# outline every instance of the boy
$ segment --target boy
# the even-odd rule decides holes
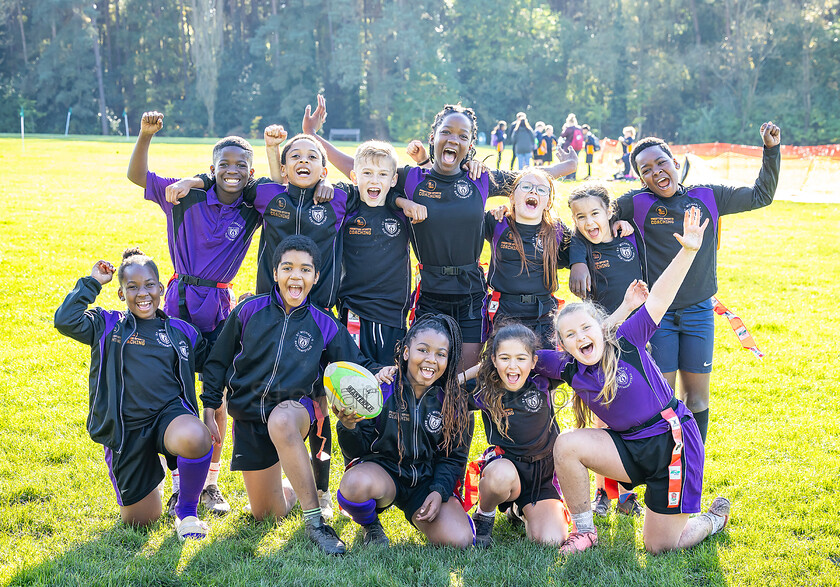
[[[300,501],[306,527],[306,535],[327,554],[344,554],[344,544],[322,516],[313,473],[304,443],[315,420],[314,384],[320,377],[320,363],[348,360],[373,369],[373,363],[361,355],[348,331],[328,312],[309,300],[309,294],[319,279],[320,253],[313,239],[300,235],[292,235],[284,239],[273,254],[275,287],[269,293],[248,298],[234,309],[205,365],[205,379],[202,396],[205,421],[214,438],[218,437],[213,411],[220,406],[227,388],[227,402],[234,422],[232,470],[242,470],[252,514],[259,520],[270,516],[283,517],[289,512],[296,498]],[[281,464],[292,487],[283,488]]]
[[[397,182],[397,153],[392,145],[378,141],[367,141],[356,149],[351,177],[360,198],[359,206],[351,212],[343,233],[344,243],[342,277],[339,295],[340,318],[353,336],[365,356],[381,364],[394,364],[394,348],[406,334],[406,318],[410,303],[410,285],[409,232],[406,218],[399,212],[393,212],[384,205],[389,191]]]
[[[590,179],[591,175],[591,165],[593,162],[594,152],[601,150],[599,139],[595,135],[591,133],[591,127],[587,124],[585,124],[581,127],[584,139],[585,155],[585,162],[587,166],[587,175],[584,180]]]
[[[632,165],[641,178],[643,190],[624,194],[614,203],[616,218],[632,222],[644,250],[642,258],[646,282],[654,285],[677,251],[672,234],[681,232],[684,212],[691,207],[698,207],[705,218],[712,218],[709,229],[715,233],[715,238],[705,238],[693,264],[655,335],[651,338],[652,356],[672,389],[676,389],[677,371],[680,375],[681,397],[692,412],[705,443],[709,419],[709,402],[714,340],[713,312],[710,298],[717,292],[716,265],[717,220],[720,216],[756,209],[772,203],[777,184],[780,164],[780,128],[771,122],[765,122],[760,129],[764,147],[762,165],[754,186],[737,188],[719,185],[685,187],[680,184],[679,164],[664,141],[650,137],[638,142],[631,155]],[[589,273],[579,251],[572,250],[571,258],[570,290],[581,297],[589,290]]]
[[[128,166],[127,178],[145,190],[144,198],[158,203],[166,215],[169,252],[175,271],[166,292],[164,310],[166,314],[193,323],[211,347],[233,305],[233,295],[230,283],[238,271],[261,219],[259,212],[245,203],[242,196],[243,190],[253,175],[253,151],[249,143],[242,138],[233,136],[221,139],[213,148],[213,163],[209,170],[216,180],[216,185],[206,191],[197,189],[183,192],[176,198],[167,197],[166,188],[176,180],[157,176],[148,170],[148,149],[153,136],[162,128],[163,114],[154,111],[143,113],[138,138]],[[227,513],[230,507],[217,485],[224,433],[214,447],[211,465],[201,496],[202,503],[212,512],[219,515]],[[178,498],[179,478],[177,470],[173,472],[173,493],[168,503],[170,514]],[[224,406],[220,405],[216,417],[219,430],[225,431],[227,416]]]

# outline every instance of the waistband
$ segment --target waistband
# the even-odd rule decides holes
[[[556,303],[554,297],[549,294],[535,295],[537,294],[512,294],[500,293],[499,299],[505,301],[520,302],[518,303],[532,304],[540,302],[544,303],[549,302]]]
[[[227,288],[231,288],[231,283],[223,283],[188,275],[174,273],[170,280],[170,284],[173,280],[178,279],[180,283],[187,285],[209,287],[222,289]]]
[[[672,396],[671,400],[657,414],[645,422],[641,424],[620,432],[619,433],[623,435],[628,434],[633,434],[651,426],[663,419],[661,412],[670,409],[674,409],[679,405],[679,401],[676,396]]]
[[[434,266],[422,264],[419,265],[420,270],[427,273],[448,276],[456,276],[470,271],[479,269],[479,264],[477,262],[466,265],[456,266]]]

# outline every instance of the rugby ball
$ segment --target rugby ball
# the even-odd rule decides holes
[[[381,412],[383,402],[381,390],[377,381],[373,375],[363,367],[352,362],[341,361],[328,364],[324,372],[323,382],[330,404],[339,410],[349,408],[365,418],[374,418]]]

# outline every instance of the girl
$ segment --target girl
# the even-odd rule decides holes
[[[646,549],[653,554],[693,546],[725,526],[729,516],[730,502],[721,496],[714,500],[708,512],[689,520],[689,514],[700,511],[704,449],[697,424],[686,406],[676,398],[645,348],[680,287],[701,245],[708,218],[700,225],[700,209],[692,208],[685,212],[683,236],[674,235],[682,247],[654,285],[643,307],[616,330],[605,323],[604,315],[590,302],[568,305],[556,315],[555,326],[562,351],[538,351],[537,373],[564,381],[574,389],[574,407],[578,429],[559,435],[554,450],[556,473],[577,529],[559,549],[566,554],[584,550],[598,544],[589,501],[589,469],[629,485],[647,484],[645,521],[643,535]],[[596,413],[610,429],[579,428],[588,420],[589,410]]]
[[[502,155],[507,137],[506,131],[507,125],[506,121],[499,120],[493,130],[491,136],[491,144],[495,149],[497,154],[496,163],[496,170],[500,169]]]
[[[609,191],[603,183],[589,182],[572,190],[568,201],[575,227],[571,247],[585,247],[588,267],[594,282],[590,290],[589,298],[610,313],[614,312],[622,302],[624,293],[628,285],[642,278],[640,259],[634,235],[614,237],[609,223],[610,215],[610,204]],[[628,515],[641,515],[642,508],[637,499],[637,494],[619,486],[617,512]],[[596,494],[592,503],[593,511],[600,516],[606,516],[610,506],[610,499],[606,491],[604,477],[596,473]],[[603,428],[607,427],[596,415],[593,419],[594,425]]]
[[[134,525],[147,525],[158,519],[163,511],[157,486],[165,475],[158,455],[163,453],[170,468],[179,467],[181,478],[176,508],[175,526],[180,540],[206,537],[207,526],[197,518],[197,505],[210,464],[212,449],[210,433],[197,417],[194,374],[204,359],[205,343],[197,329],[187,322],[166,316],[159,308],[164,289],[155,262],[135,248],[125,250],[117,273],[119,298],[126,303],[128,312],[111,311],[98,308],[88,309],[104,285],[111,281],[115,272],[113,265],[101,260],[94,265],[89,277],[82,277],[55,313],[55,325],[59,332],[91,347],[90,390],[90,411],[86,425],[91,438],[104,446],[106,460],[123,522]]]
[[[511,135],[511,140],[515,158],[518,159],[518,169],[521,170],[530,165],[531,157],[535,147],[536,141],[535,133],[529,123],[525,114],[520,112],[512,128]],[[513,159],[510,166],[513,170]]]
[[[490,546],[496,506],[501,512],[515,506],[524,518],[527,537],[535,542],[558,545],[568,538],[568,522],[566,509],[554,480],[552,450],[559,431],[556,424],[551,391],[559,382],[530,374],[536,363],[536,351],[539,347],[539,339],[533,331],[520,323],[512,322],[500,327],[487,342],[478,371],[479,390],[475,397],[473,408],[480,409],[488,442],[491,446],[485,452],[479,485],[479,504],[473,516],[477,546]]]
[[[551,314],[558,304],[553,295],[558,288],[557,270],[569,267],[568,250],[571,230],[552,216],[554,186],[550,176],[543,169],[529,168],[516,177],[510,195],[510,210],[500,221],[496,221],[495,212],[485,213],[485,238],[492,246],[488,280],[493,290],[488,308],[488,317],[491,322],[506,317],[515,317],[538,334],[540,348],[552,347],[553,330]]]
[[[458,384],[456,374],[461,351],[460,331],[456,322],[447,315],[427,315],[415,321],[396,351],[397,374],[395,383],[382,385],[384,405],[381,414],[375,419],[363,420],[355,415],[333,410],[340,420],[337,426],[338,439],[347,460],[353,459],[342,479],[337,496],[338,504],[363,528],[364,544],[388,545],[389,541],[378,519],[378,513],[394,505],[401,509],[409,521],[426,536],[430,543],[465,548],[473,544],[474,534],[470,521],[458,499],[452,499],[456,486],[462,478],[468,455],[472,429],[466,396]]]

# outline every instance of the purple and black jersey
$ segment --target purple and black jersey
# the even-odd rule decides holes
[[[229,206],[220,202],[213,187],[206,191],[194,189],[175,206],[165,200],[165,188],[177,180],[147,172],[144,198],[158,203],[166,215],[169,253],[176,273],[218,283],[228,283],[233,280],[243,261],[254,233],[261,220],[260,214],[241,197]],[[185,284],[180,280],[172,282],[166,292],[164,309],[167,315],[184,319],[192,323],[203,333],[212,332],[229,314],[234,302],[231,289]]]
[[[401,212],[395,212],[384,206],[370,207],[359,199],[358,205],[349,214],[343,230],[343,253],[341,283],[339,293],[342,308],[348,308],[363,319],[397,328],[405,328],[407,314],[410,304],[411,279],[409,249],[409,228],[407,220]],[[358,191],[353,185],[352,190]]]
[[[592,278],[591,299],[605,308],[609,315],[621,305],[628,286],[636,279],[643,279],[640,253],[636,241],[635,234],[625,237],[615,237],[612,241],[593,244],[577,234],[572,237],[570,250],[576,252],[581,249],[586,255],[586,261]]]

